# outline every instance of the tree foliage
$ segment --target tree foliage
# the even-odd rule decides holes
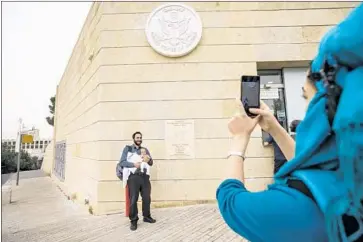
[[[1,144],[1,158],[2,174],[17,172],[17,157],[18,153],[10,150],[5,144]],[[34,156],[32,158],[29,153],[25,151],[21,151],[20,162],[20,171],[22,171],[35,170],[40,169],[41,164],[38,160],[38,157]]]
[[[54,122],[55,106],[56,96],[54,96],[50,98],[51,105],[48,105],[50,113],[53,115],[46,117],[46,119],[49,125],[54,126]]]

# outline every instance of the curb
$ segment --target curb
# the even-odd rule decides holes
[[[9,204],[11,203],[12,193],[12,179],[14,174],[11,174],[9,178],[6,183],[3,184],[1,189],[2,191],[2,204]]]

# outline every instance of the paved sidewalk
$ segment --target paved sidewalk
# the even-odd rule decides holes
[[[20,180],[20,187],[12,187],[12,204],[2,204],[2,240],[8,242],[58,241],[68,241],[72,242],[83,241],[101,242],[130,241],[163,242],[190,241],[244,241],[226,226],[221,218],[216,205],[201,205],[173,208],[152,209],[153,217],[158,220],[156,224],[147,224],[140,221],[138,230],[134,232],[129,230],[129,221],[123,214],[104,216],[92,216],[71,201],[67,199],[49,177],[38,177]]]

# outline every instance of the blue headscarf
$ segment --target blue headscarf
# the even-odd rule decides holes
[[[287,178],[294,178],[302,179],[312,192],[316,201],[326,218],[327,228],[330,241],[353,241],[363,234],[363,223],[359,223],[359,230],[348,238],[343,228],[342,215],[346,214],[354,217],[361,222],[363,218],[363,208],[361,202],[363,198],[363,4],[354,9],[346,19],[326,33],[322,39],[317,54],[311,65],[311,71],[315,79],[315,85],[318,91],[309,105],[304,119],[297,128],[295,157],[283,166],[275,176],[275,184],[286,183]]]

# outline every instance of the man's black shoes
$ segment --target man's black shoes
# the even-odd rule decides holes
[[[137,222],[131,222],[130,229],[130,230],[135,231],[137,228]]]
[[[154,223],[157,221],[151,217],[144,217],[143,220],[144,222],[149,223]],[[132,231],[138,230],[137,229],[137,221],[133,222],[131,222],[130,229]]]
[[[150,223],[154,223],[157,221],[154,219],[150,216],[151,217],[144,217],[143,220],[145,222]]]

